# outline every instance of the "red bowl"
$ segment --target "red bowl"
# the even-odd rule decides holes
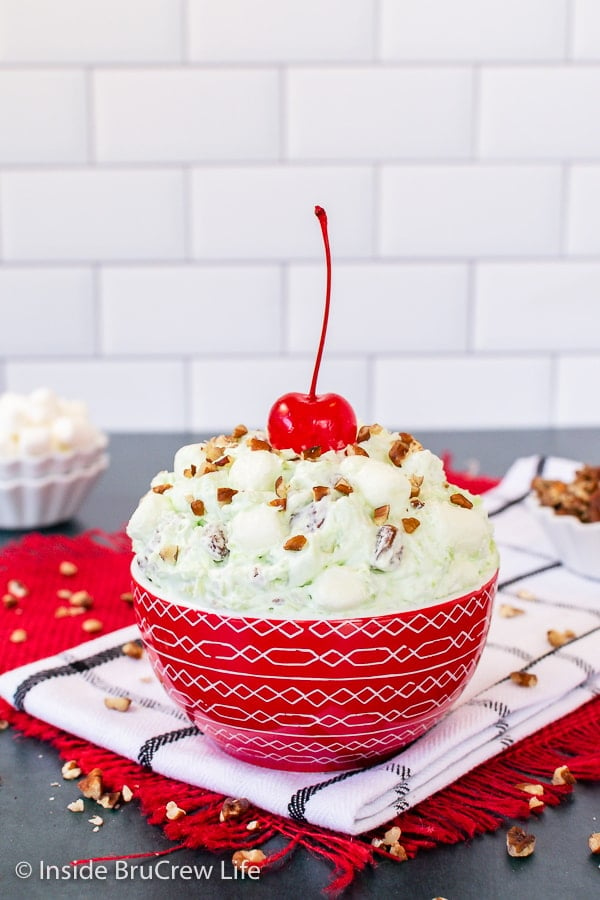
[[[498,575],[466,595],[425,607],[384,615],[334,619],[285,619],[228,615],[163,599],[142,576],[135,562],[132,568],[135,613],[153,670],[174,702],[182,708],[197,727],[228,753],[254,765],[298,771],[344,770],[389,757],[433,726],[463,691],[477,666],[488,631]]]

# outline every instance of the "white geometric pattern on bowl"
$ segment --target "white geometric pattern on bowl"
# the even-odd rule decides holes
[[[459,599],[401,613],[330,620],[291,620],[232,615],[185,606],[156,596],[150,587],[144,590],[142,577],[133,565],[134,608],[153,668],[173,700],[184,709],[195,724],[227,752],[258,765],[312,770],[353,767],[368,758],[383,757],[424,733],[446,711],[463,690],[477,664],[487,633],[496,579]]]

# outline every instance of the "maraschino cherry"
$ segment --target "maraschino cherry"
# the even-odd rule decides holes
[[[315,213],[320,223],[324,243],[327,274],[325,307],[320,339],[309,394],[294,392],[283,395],[274,404],[269,413],[267,427],[270,443],[277,449],[291,449],[299,453],[319,447],[322,451],[342,449],[356,440],[357,424],[355,413],[346,399],[335,393],[316,395],[316,387],[326,336],[329,314],[331,290],[331,257],[327,227],[327,214],[321,206],[315,206]]]

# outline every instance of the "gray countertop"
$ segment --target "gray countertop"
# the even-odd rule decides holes
[[[221,859],[202,851],[181,850],[165,858],[175,866],[190,865],[214,867],[199,881],[153,876],[153,859],[143,860],[147,878],[138,873],[119,880],[109,862],[107,880],[92,881],[40,878],[40,861],[51,866],[62,866],[71,859],[157,851],[171,846],[159,828],[150,826],[133,803],[111,818],[111,827],[96,833],[78,827],[77,817],[65,816],[60,794],[64,787],[51,787],[52,782],[61,782],[59,757],[51,747],[8,730],[0,735],[0,895],[9,898],[72,898],[97,894],[110,898],[136,898],[187,897],[191,892],[208,897],[262,897],[317,898],[326,887],[332,873],[327,864],[299,850],[284,867],[256,882],[246,880],[243,885],[230,879],[229,853],[221,870]],[[530,825],[538,839],[536,854],[522,861],[509,858],[505,849],[505,829],[456,845],[423,852],[403,865],[384,861],[359,876],[344,897],[404,896],[416,900],[444,897],[450,900],[503,900],[507,898],[591,900],[600,896],[600,859],[588,853],[587,838],[591,831],[600,831],[600,784],[579,783],[572,796],[558,808],[548,809]],[[92,527],[112,531],[121,529],[155,472],[171,467],[174,452],[183,444],[199,439],[198,435],[182,434],[113,435],[110,446],[111,466],[88,497],[76,520],[45,532],[74,534]],[[416,437],[437,453],[451,453],[453,468],[475,470],[500,477],[516,457],[534,454],[559,455],[600,464],[600,430],[573,430],[533,430],[493,432],[418,433]],[[34,865],[31,878],[18,880],[14,867],[22,860]],[[0,532],[0,544],[18,536],[16,532]]]

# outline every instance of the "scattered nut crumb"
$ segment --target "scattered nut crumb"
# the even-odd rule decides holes
[[[101,806],[106,809],[114,809],[117,805],[121,797],[120,791],[111,792],[105,793],[98,799],[97,803]]]
[[[175,801],[169,801],[166,805],[166,818],[172,821],[176,821],[186,816],[186,812],[178,806]]]
[[[85,590],[78,590],[80,591],[73,592],[68,599],[71,606],[85,608],[83,609],[88,609],[92,607],[94,602],[92,596]]]
[[[499,615],[504,618],[516,617],[524,614],[526,612],[519,608],[513,606],[509,604],[504,603],[499,606]]]
[[[15,608],[18,604],[18,598],[8,593],[3,595],[2,600],[3,606],[7,609]]]
[[[78,573],[78,568],[76,564],[70,561],[62,561],[59,565],[59,572],[63,575],[69,577],[74,575]]]
[[[99,827],[103,825],[104,821],[102,817],[98,815],[94,815],[89,819],[88,820],[89,823],[95,825],[93,826]]]
[[[544,793],[544,786],[540,784],[524,783],[515,785],[515,787],[529,794],[537,796],[542,796]]]
[[[552,785],[572,785],[576,783],[576,779],[570,771],[567,765],[563,765],[555,768],[552,778]]]
[[[525,589],[521,589],[517,591],[516,596],[520,599],[532,601],[536,601],[537,597],[534,593],[529,590]]]
[[[75,760],[70,760],[65,762],[61,769],[61,773],[64,780],[73,780],[81,775],[81,769]]]
[[[533,687],[537,685],[538,680],[535,674],[522,671],[515,671],[510,673],[510,678],[512,682],[520,686],[527,687]]]
[[[132,790],[127,785],[123,785],[121,791],[121,795],[122,799],[125,803],[129,803],[132,799],[134,795]]]
[[[250,805],[249,801],[245,798],[230,798],[232,797],[224,799],[219,816],[219,821],[224,822],[232,818],[237,818],[249,809]]]
[[[27,639],[27,633],[24,629],[20,628],[12,631],[9,637],[9,641],[16,644],[25,642]]]
[[[7,584],[7,591],[15,597],[20,599],[25,597],[29,594],[29,590],[24,583],[19,580],[15,579],[10,579]]]
[[[138,659],[142,658],[144,652],[142,647],[135,641],[131,641],[124,644],[121,649],[123,654],[129,657],[134,659]]]
[[[82,798],[80,798],[68,804],[67,807],[68,810],[75,813],[84,811],[84,802]]]
[[[120,599],[125,602],[130,604],[133,603],[133,596],[132,592],[128,591],[120,594]]]
[[[529,801],[528,805],[530,809],[543,808],[545,805],[544,801],[540,800],[538,797],[532,796]]]
[[[393,843],[395,844],[390,845],[388,853],[393,856],[397,858],[402,861],[406,861],[408,857],[407,856],[405,848],[398,842]]]
[[[369,455],[367,451],[357,443],[347,445],[345,452],[347,456],[359,456],[368,457]]]
[[[68,600],[72,596],[73,592],[69,589],[60,589],[56,591],[56,595],[59,599]]]
[[[102,772],[100,768],[94,768],[82,779],[78,783],[78,787],[83,795],[89,799],[98,800],[103,793]]]
[[[251,866],[256,866],[263,862],[266,858],[264,852],[258,849],[254,849],[250,850],[241,850],[234,853],[232,857],[232,863],[235,868],[241,870],[245,870]]]
[[[1,719],[0,720],[0,732],[3,731],[7,730],[9,727],[9,723],[7,720]]]
[[[394,826],[384,833],[383,839],[383,843],[390,845],[396,843],[399,839],[401,835],[401,830],[399,826]]]
[[[594,854],[600,854],[600,832],[596,832],[589,835],[588,844],[590,851]]]
[[[103,624],[100,620],[96,619],[86,619],[82,624],[82,629],[87,633],[91,634],[100,632],[103,628]]]
[[[129,708],[131,704],[131,699],[128,697],[118,697],[108,696],[104,698],[104,705],[106,708],[122,712],[126,712]]]
[[[513,857],[525,857],[530,855],[534,852],[536,840],[535,835],[526,833],[523,829],[518,826],[514,826],[509,829],[506,838],[506,842],[508,854]]]
[[[250,831],[254,831],[259,829],[260,827],[260,822],[257,820],[252,820],[246,824],[246,830]]]
[[[577,635],[571,630],[566,630],[562,632],[554,629],[547,630],[547,637],[548,641],[552,647],[557,648],[566,644],[573,640]]]

